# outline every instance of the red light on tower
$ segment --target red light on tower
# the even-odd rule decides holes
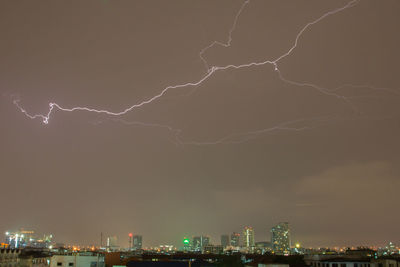
[[[131,233],[128,234],[129,238],[129,251],[133,250],[132,249],[132,240],[133,234]]]

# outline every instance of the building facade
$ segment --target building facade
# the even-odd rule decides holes
[[[206,245],[203,250],[203,253],[206,254],[221,254],[223,253],[223,249],[224,249],[222,245]]]
[[[74,254],[62,255],[55,255],[51,256],[50,261],[50,267],[103,267],[105,266],[104,262],[104,255],[99,253],[72,253]]]
[[[229,235],[221,235],[221,245],[224,249],[230,245]]]
[[[19,257],[21,253],[21,250],[17,249],[0,249],[0,267],[17,267],[19,264]]]
[[[243,247],[248,248],[254,248],[255,246],[255,240],[254,233],[254,229],[251,227],[246,226],[243,231]]]
[[[240,233],[233,232],[231,235],[230,243],[232,247],[239,247],[240,245]]]
[[[290,254],[290,247],[291,243],[290,238],[290,232],[289,223],[287,222],[282,222],[271,228],[271,238],[272,248],[275,254],[281,255],[285,255]]]
[[[210,237],[202,235],[203,236],[197,236],[193,237],[192,248],[193,251],[199,252],[203,251],[204,247],[209,245],[210,243]]]
[[[133,249],[136,250],[141,250],[142,248],[142,236],[140,235],[134,235],[133,238]]]
[[[354,257],[354,255],[334,255],[330,256],[324,255],[315,255],[313,256],[309,256],[304,259],[307,265],[314,267],[399,267],[400,263],[394,259],[375,259],[371,257]]]

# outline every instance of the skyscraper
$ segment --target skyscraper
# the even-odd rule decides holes
[[[116,236],[112,236],[107,238],[107,251],[114,251],[118,249],[119,248],[118,244],[118,240]]]
[[[221,244],[223,248],[225,248],[230,245],[229,242],[229,235],[221,235]]]
[[[186,237],[184,237],[183,240],[183,250],[185,251],[189,251],[191,250],[191,246],[190,239]]]
[[[202,236],[202,248],[204,248],[204,247],[209,245],[210,243],[210,237],[208,236]]]
[[[201,235],[203,236],[197,236],[193,237],[192,248],[192,250],[200,252],[204,249],[205,246],[209,245],[210,241],[210,238],[207,236]]]
[[[132,249],[132,242],[133,234],[131,233],[128,234],[129,240],[128,238],[129,243],[128,250],[131,251]]]
[[[239,247],[240,245],[240,233],[233,232],[231,235],[231,239],[230,242],[231,246],[235,247]]]
[[[138,250],[142,249],[142,236],[140,235],[134,235],[133,238],[133,248],[134,250]]]
[[[290,252],[290,232],[289,223],[287,222],[282,222],[271,228],[271,240],[273,251],[277,254],[289,254]]]
[[[246,226],[243,231],[243,246],[247,248],[254,248],[255,246],[254,231],[252,227],[248,227]]]

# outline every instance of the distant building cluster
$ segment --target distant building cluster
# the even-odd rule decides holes
[[[254,228],[250,226],[244,227],[241,232],[235,232],[221,235],[219,244],[213,244],[209,235],[197,235],[190,238],[183,238],[181,248],[166,244],[148,248],[143,248],[143,235],[128,233],[128,247],[120,247],[116,236],[106,237],[103,245],[103,235],[101,234],[100,246],[68,246],[52,241],[52,235],[44,235],[39,238],[33,230],[22,229],[12,232],[6,232],[4,242],[0,244],[0,267],[132,267],[171,266],[210,267],[214,266],[269,267],[400,267],[400,249],[390,241],[386,247],[374,248],[367,247],[351,248],[302,248],[298,243],[292,246],[290,226],[288,222],[280,222],[270,229],[271,241],[256,241]]]
[[[3,246],[5,246],[12,249],[29,247],[36,248],[47,248],[51,247],[53,235],[51,234],[46,235],[46,234],[39,236],[32,230],[20,229],[19,231],[9,232],[5,233],[6,238]]]
[[[129,242],[128,251],[135,251],[142,250],[142,236],[140,235],[134,235],[131,233],[129,233],[128,238],[129,238]],[[122,250],[118,243],[118,238],[115,236],[110,236],[112,237],[107,237],[106,242],[105,250],[109,252]],[[101,244],[101,247],[103,247],[103,244]]]
[[[297,253],[301,250],[298,246],[294,251],[291,247],[289,223],[285,222],[278,224],[271,229],[271,241],[266,241],[256,242],[254,227],[248,226],[244,227],[242,233],[236,232],[229,234],[222,234],[220,237],[220,244],[213,244],[209,236],[205,235],[194,236],[191,238],[185,237],[182,241],[182,247],[175,249],[187,252],[208,253],[220,253],[229,252],[233,253],[237,252],[254,253],[262,254],[267,252],[279,255],[288,255],[291,253]],[[158,247],[154,250],[160,250]]]
[[[400,256],[396,247],[393,255],[389,256],[377,256],[378,251],[369,248],[353,249],[348,249],[343,251],[339,251],[324,249],[318,249],[310,251],[304,255],[277,255],[270,253],[259,254],[255,253],[240,252],[232,253],[228,251],[224,253],[221,252],[222,245],[205,245],[202,253],[197,252],[171,251],[169,247],[165,247],[165,250],[160,251],[150,250],[143,252],[125,250],[109,252],[101,249],[85,248],[87,249],[78,249],[74,247],[68,248],[47,249],[43,248],[5,249],[7,248],[0,249],[0,267],[164,267],[219,267],[223,266],[230,267],[400,267]]]

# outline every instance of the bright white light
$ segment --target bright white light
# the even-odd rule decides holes
[[[65,108],[56,103],[50,102],[47,113],[43,114],[30,114],[19,104],[19,100],[14,100],[13,102],[21,112],[31,119],[41,119],[44,124],[48,124],[51,117],[56,110],[67,112],[82,111],[91,112],[113,116],[122,116],[134,110],[156,101],[163,97],[169,90],[191,87],[196,87],[202,84],[212,76],[213,76],[218,72],[235,69],[240,69],[268,65],[273,66],[279,77],[282,81],[292,85],[312,87],[324,94],[342,99],[347,100],[344,96],[335,93],[325,88],[312,84],[292,81],[284,78],[277,64],[283,59],[291,55],[298,45],[300,39],[305,32],[314,25],[328,17],[337,13],[341,12],[358,4],[360,0],[351,0],[345,5],[327,12],[323,14],[314,20],[304,25],[304,26],[297,34],[293,42],[285,52],[276,58],[272,58],[268,60],[263,59],[237,65],[213,66],[209,67],[204,57],[207,50],[215,46],[221,46],[226,48],[230,46],[232,41],[232,35],[234,31],[240,15],[245,7],[251,0],[245,0],[236,16],[232,26],[229,32],[227,43],[216,41],[212,42],[211,44],[200,51],[199,56],[206,67],[207,73],[200,78],[194,81],[173,85],[169,85],[165,87],[158,93],[142,101],[118,111],[111,111],[104,109],[99,109],[83,106],[78,106],[69,108]]]

